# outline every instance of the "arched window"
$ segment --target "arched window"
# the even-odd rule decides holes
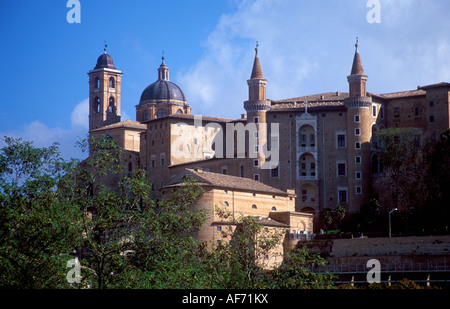
[[[101,104],[99,96],[98,98],[97,96],[94,100],[94,107],[93,105],[94,111],[93,109],[94,113],[98,113],[100,112],[100,108]]]
[[[271,210],[274,211],[276,211],[277,210],[275,206],[273,206]]]
[[[316,177],[316,164],[314,156],[309,153],[303,153],[299,159],[298,165],[299,169],[299,177]]]
[[[316,140],[314,128],[312,126],[308,125],[304,125],[299,128],[298,135],[298,145],[303,148],[310,147],[314,148],[316,144],[315,141]]]
[[[180,109],[179,108],[176,112],[176,114],[183,114],[183,111]]]
[[[109,87],[111,88],[115,88],[115,79],[112,77],[110,77],[109,82]]]
[[[94,86],[95,89],[99,89],[100,87],[100,79],[97,77],[95,77]]]
[[[257,209],[257,207],[254,203],[252,206],[252,209]]]
[[[159,109],[157,112],[157,118],[161,118],[166,116],[167,115],[166,110],[162,109]]]
[[[129,162],[128,167],[128,171],[131,172],[133,168],[132,163],[133,162]]]
[[[143,113],[143,121],[147,121],[149,119],[149,115],[148,110],[144,110]]]
[[[228,202],[225,201],[223,204],[225,206],[229,206]]]
[[[114,112],[115,106],[115,102],[114,97],[110,97],[109,101],[108,112],[112,112],[110,113]]]

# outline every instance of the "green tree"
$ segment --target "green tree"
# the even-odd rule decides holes
[[[81,209],[81,214],[78,220],[83,228],[82,243],[78,251],[81,255],[83,286],[87,283],[93,288],[176,288],[198,286],[195,275],[197,243],[194,238],[195,233],[203,223],[204,217],[201,212],[192,209],[192,204],[201,194],[198,186],[187,181],[156,205],[150,197],[151,185],[147,179],[145,171],[138,169],[128,175],[123,176],[121,162],[123,152],[113,139],[106,137],[91,138],[80,143],[83,149],[90,149],[90,156],[60,182],[60,188],[77,208]]]
[[[332,287],[333,283],[331,274],[327,273],[315,273],[312,269],[325,265],[327,261],[316,254],[309,254],[305,248],[296,249],[285,256],[279,256],[283,261],[281,266],[271,265],[266,258],[277,256],[273,253],[282,245],[284,234],[277,230],[268,231],[260,221],[258,217],[240,215],[237,219],[230,213],[217,208],[217,212],[223,223],[234,229],[222,229],[222,239],[209,253],[205,255],[204,272],[210,274],[210,279],[215,288],[240,289],[262,289],[266,288],[275,289],[298,288],[319,288]]]
[[[333,280],[335,277],[331,272],[315,272],[314,270],[319,268],[327,264],[327,261],[318,254],[312,254],[304,247],[299,247],[287,254],[281,267],[274,272],[275,284],[276,282],[275,288],[302,289],[324,289],[333,288],[334,284]]]
[[[152,210],[144,228],[140,228],[140,233],[136,234],[134,245],[135,254],[130,259],[134,274],[143,278],[134,283],[133,287],[138,288],[208,288],[207,274],[201,272],[202,258],[204,251],[203,245],[196,240],[195,235],[201,228],[206,219],[206,212],[194,208],[193,204],[204,192],[198,184],[187,179],[176,189],[165,193],[166,197]]]
[[[57,143],[45,148],[34,147],[32,143],[9,137],[4,137],[5,145],[0,151],[0,286],[4,288],[56,288],[68,286],[65,275],[67,271],[66,262],[73,257],[69,255],[79,242],[80,229],[76,222],[80,212],[61,193],[57,188],[59,181],[79,162],[73,161],[66,162],[60,156]]]
[[[340,204],[338,204],[335,209],[335,220],[338,226],[336,227],[339,229],[341,229],[342,225],[342,220],[345,218],[346,210],[344,206]]]
[[[332,210],[329,208],[324,208],[320,213],[321,216],[324,224],[325,226],[325,232],[327,233],[329,229],[330,226],[332,226],[334,220]]]
[[[449,232],[450,212],[448,202],[450,199],[450,191],[447,189],[450,188],[450,129],[446,130],[447,131],[442,132],[439,139],[427,156],[427,173],[426,182],[430,194],[427,202],[424,207],[418,208],[417,213],[418,217],[421,218],[420,223],[424,223],[427,225],[421,227],[429,230],[434,229],[443,232]]]
[[[394,207],[398,208],[400,212],[408,211],[412,207],[419,207],[424,204],[428,196],[425,179],[427,170],[426,159],[426,154],[429,148],[429,141],[423,139],[423,133],[421,129],[413,128],[390,128],[376,133],[376,136],[380,142],[381,148],[380,157],[383,167],[383,174],[386,187],[390,188],[392,199],[395,204]],[[391,210],[387,208],[385,211]]]

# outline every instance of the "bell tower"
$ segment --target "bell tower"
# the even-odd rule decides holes
[[[121,80],[122,72],[116,69],[111,56],[106,53],[106,49],[107,45],[105,43],[104,53],[98,57],[96,67],[88,72],[89,80],[89,132],[96,129],[121,121]]]

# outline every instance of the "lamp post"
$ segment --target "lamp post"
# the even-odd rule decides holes
[[[391,237],[391,213],[397,210],[397,208],[393,208],[389,213],[389,237]]]

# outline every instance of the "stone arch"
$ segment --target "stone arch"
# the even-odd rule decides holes
[[[316,160],[314,155],[308,152],[301,154],[298,159],[299,176],[302,177],[316,177]]]
[[[301,185],[299,197],[303,203],[308,202],[316,202],[317,198],[317,192],[316,187],[311,184],[308,183]]]
[[[310,124],[304,124],[299,127],[298,132],[298,146],[301,147],[315,147],[316,143],[315,130]]]
[[[315,212],[315,210],[311,207],[304,207],[300,209],[300,212],[309,213],[314,214]]]

